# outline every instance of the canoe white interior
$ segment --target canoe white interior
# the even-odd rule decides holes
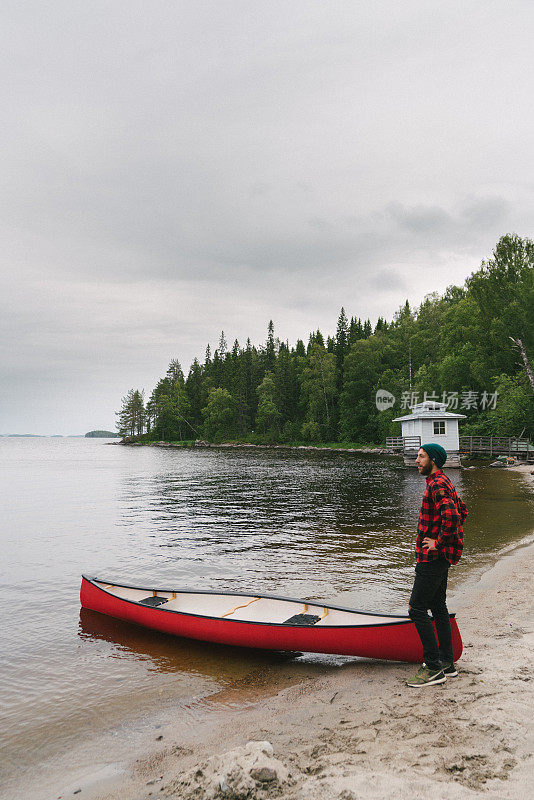
[[[294,615],[305,613],[315,614],[322,618],[313,626],[373,625],[408,621],[406,616],[394,617],[331,609],[317,602],[295,602],[281,599],[263,598],[258,599],[253,595],[247,596],[226,594],[222,595],[187,592],[174,592],[157,591],[158,597],[165,597],[169,600],[157,608],[211,617],[217,617],[232,620],[272,623],[283,623]],[[151,590],[119,586],[101,582],[94,582],[97,586],[118,597],[129,601],[138,602],[152,594]]]

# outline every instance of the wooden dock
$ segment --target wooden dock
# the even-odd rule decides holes
[[[406,466],[415,466],[418,451],[421,446],[421,438],[418,434],[413,436],[387,437],[386,442],[386,448],[403,456],[403,459]],[[459,451],[447,451],[447,460],[445,466],[452,468],[461,467],[460,455]]]
[[[446,466],[454,467],[462,465],[460,460],[462,456],[476,455],[487,456],[491,458],[504,455],[514,457],[527,463],[534,463],[534,447],[527,438],[515,437],[509,437],[459,436],[459,452],[448,452]],[[421,440],[420,436],[396,437],[386,437],[386,448],[403,456],[406,465],[414,465],[418,450],[421,446]]]
[[[534,446],[530,442],[528,438],[510,437],[459,436],[459,441],[461,454],[474,454],[485,455],[490,457],[502,455],[505,455],[529,462],[534,462]]]
[[[417,452],[421,445],[421,437],[418,435],[414,436],[410,436],[404,437],[400,436],[396,437],[386,437],[386,448],[397,452],[402,453],[408,450]]]

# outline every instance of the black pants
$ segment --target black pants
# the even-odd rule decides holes
[[[414,623],[422,643],[424,660],[430,668],[438,668],[443,664],[453,663],[452,637],[449,613],[446,604],[446,594],[449,563],[444,557],[433,561],[417,563],[415,569],[415,580],[409,603],[409,615]],[[430,608],[435,623],[439,644],[437,640],[431,620],[427,613]]]

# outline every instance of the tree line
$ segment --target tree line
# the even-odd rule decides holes
[[[195,358],[186,377],[178,359],[174,358],[146,401],[142,390],[129,389],[118,413],[117,429],[122,436],[146,440],[184,441],[203,438],[210,441],[239,440],[268,443],[310,442],[383,443],[386,436],[400,434],[400,425],[391,421],[414,402],[428,398],[439,399],[468,417],[461,425],[462,434],[534,436],[534,380],[531,361],[534,353],[534,242],[509,233],[499,240],[491,257],[460,286],[450,286],[443,295],[429,294],[418,308],[411,308],[408,299],[389,322],[381,316],[375,325],[340,311],[335,334],[326,336],[318,329],[292,346],[276,336],[273,321],[269,322],[265,342],[260,345],[234,343],[229,348],[223,331],[213,353],[208,344],[203,361]],[[381,388],[395,397],[395,404],[386,410],[377,409],[376,392]]]

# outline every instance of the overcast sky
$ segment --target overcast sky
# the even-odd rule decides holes
[[[227,340],[263,342],[272,317],[277,336],[292,343],[318,327],[333,334],[341,305],[349,316],[390,318],[407,297],[415,305],[427,294],[463,282],[506,232],[534,236],[533,81],[534,4],[529,0],[410,0],[372,3],[360,0],[222,0],[25,2],[4,0],[0,14],[1,152],[2,242],[0,433],[82,433],[93,428],[113,428],[122,396],[132,387],[151,391],[173,357],[185,368],[225,331]]]

